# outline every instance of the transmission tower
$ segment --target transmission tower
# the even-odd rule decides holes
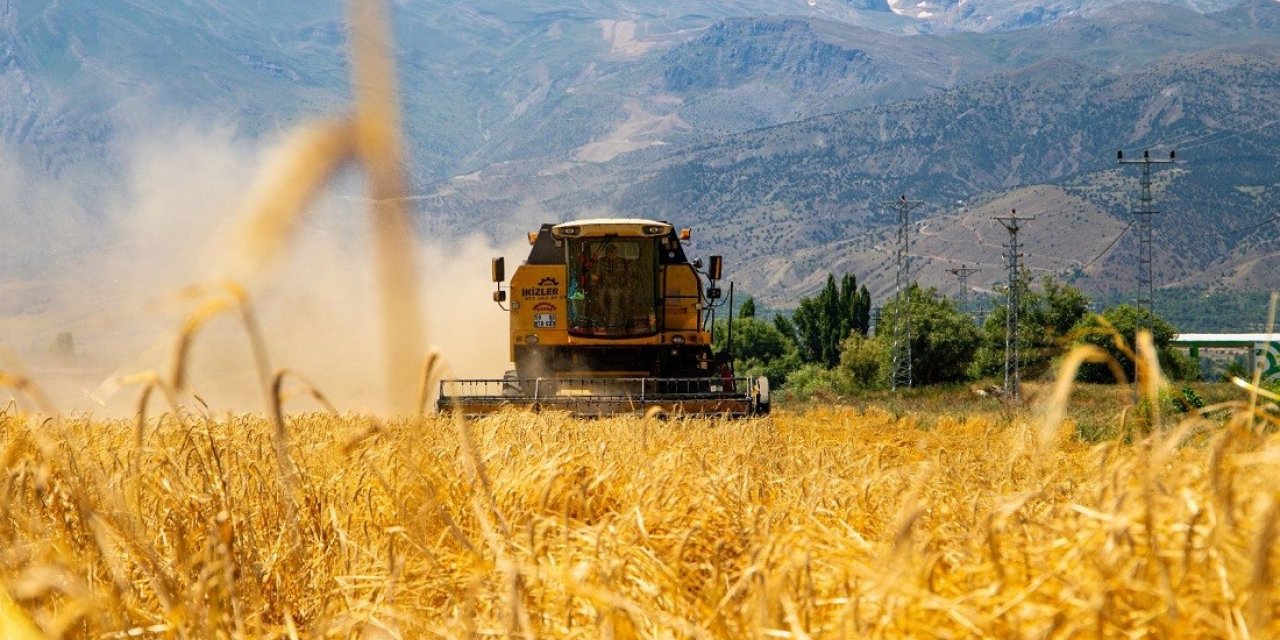
[[[911,281],[910,266],[910,211],[923,203],[919,201],[911,201],[904,195],[897,200],[883,203],[887,206],[896,210],[898,226],[897,243],[895,252],[896,270],[894,295],[895,305],[894,324],[892,328],[892,345],[891,388],[895,390],[900,387],[912,387],[911,350],[911,318],[909,298],[909,289]]]
[[[946,270],[958,278],[961,290],[960,295],[960,305],[961,311],[967,314],[971,314],[970,300],[971,292],[967,283],[968,277],[981,271],[980,269],[976,268],[967,267],[967,264],[960,267]]]
[[[1008,286],[1005,343],[1004,392],[1006,397],[1017,400],[1020,395],[1019,315],[1021,291],[1019,275],[1021,254],[1019,251],[1018,232],[1021,228],[1021,222],[1034,220],[1034,217],[1019,217],[1015,210],[1011,208],[1010,215],[993,218],[1004,226],[1009,234],[1006,257],[1008,273]]]
[[[1139,205],[1132,213],[1136,218],[1139,241],[1137,305],[1147,311],[1145,317],[1140,320],[1139,327],[1150,329],[1151,320],[1154,316],[1154,287],[1153,264],[1153,216],[1160,212],[1152,208],[1151,179],[1151,164],[1168,164],[1176,161],[1176,151],[1170,151],[1168,159],[1151,159],[1149,150],[1144,150],[1142,158],[1130,160],[1124,158],[1123,151],[1117,151],[1117,159],[1120,164],[1137,164],[1141,166]]]

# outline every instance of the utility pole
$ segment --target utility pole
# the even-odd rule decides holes
[[[909,289],[911,283],[910,266],[910,211],[923,203],[919,201],[911,201],[904,195],[897,200],[883,203],[887,206],[896,210],[898,226],[897,243],[895,252],[896,270],[894,296],[895,304],[894,325],[892,329],[892,344],[891,389],[896,390],[900,387],[912,387],[911,352],[911,321]]]
[[[1139,328],[1151,329],[1151,320],[1154,316],[1154,286],[1153,263],[1153,216],[1160,212],[1152,208],[1151,179],[1151,164],[1167,164],[1176,162],[1176,151],[1170,151],[1168,159],[1151,159],[1149,150],[1145,150],[1141,159],[1125,159],[1122,150],[1117,150],[1117,159],[1120,164],[1141,164],[1139,206],[1131,212],[1136,218],[1139,237],[1138,282],[1137,305],[1147,311],[1146,316],[1140,320]]]
[[[1009,216],[993,218],[1004,226],[1009,234],[1006,257],[1008,272],[1008,284],[1005,345],[1004,388],[1005,397],[1017,400],[1020,396],[1019,314],[1021,291],[1019,275],[1020,267],[1019,260],[1022,255],[1019,251],[1018,232],[1021,228],[1021,222],[1033,220],[1036,218],[1018,216],[1015,209],[1011,209]]]
[[[961,311],[967,314],[972,314],[970,306],[970,290],[967,283],[968,277],[981,271],[980,269],[967,267],[967,264],[960,267],[946,270],[958,278],[961,290],[960,297],[960,305]]]

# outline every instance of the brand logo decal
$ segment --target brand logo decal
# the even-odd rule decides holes
[[[536,299],[555,298],[560,296],[558,279],[552,276],[545,276],[540,279],[536,286],[521,288],[520,295],[526,299],[531,298]]]

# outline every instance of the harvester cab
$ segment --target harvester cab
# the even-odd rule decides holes
[[[441,411],[455,409],[468,414],[484,414],[509,405],[562,410],[585,416],[649,411],[653,406],[670,413],[744,416],[766,414],[769,409],[768,379],[735,377],[731,355],[712,353],[713,323],[716,309],[725,303],[719,286],[723,265],[721,256],[710,256],[706,269],[686,256],[682,242],[692,237],[688,228],[679,232],[668,222],[638,219],[592,219],[545,225],[529,235],[531,251],[504,289],[505,269],[503,258],[494,258],[491,275],[498,287],[492,297],[509,315],[509,354],[514,367],[503,379],[441,380],[437,406]]]

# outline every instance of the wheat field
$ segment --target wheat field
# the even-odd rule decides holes
[[[389,400],[400,416],[411,416],[442,370],[421,345],[420,306],[404,193],[394,81],[380,2],[353,3],[353,113],[300,127],[245,204],[243,232],[224,269],[187,292],[193,308],[178,329],[170,364],[118,380],[139,393],[136,417],[118,420],[58,412],[40,392],[39,381],[0,371],[0,386],[14,395],[0,413],[0,638],[522,638],[1273,637],[1279,635],[1275,552],[1280,503],[1280,447],[1276,416],[1250,395],[1173,421],[1139,402],[1110,417],[1116,436],[1094,444],[1077,438],[1079,416],[1067,411],[1073,367],[1097,354],[1081,353],[1037,405],[969,411],[821,405],[752,420],[620,418],[587,421],[554,414],[504,413],[474,421],[427,415],[390,419],[331,411],[288,414],[285,390],[299,385],[324,407],[324,395],[291,370],[273,368],[251,302],[254,281],[283,248],[313,199],[343,166],[357,163],[368,175],[382,309]],[[221,314],[238,315],[250,343],[266,409],[263,414],[219,415],[188,388],[187,354],[207,321]],[[1141,382],[1146,398],[1156,398],[1160,378],[1149,366]]]
[[[1046,441],[1036,413],[940,417],[928,425],[872,407],[826,407],[749,421],[626,418],[586,421],[551,414],[505,413],[468,423],[441,416],[386,422],[354,415],[306,414],[287,417],[288,443],[280,448],[274,423],[264,418],[170,413],[137,425],[71,416],[35,421],[11,406],[0,418],[4,491],[0,492],[0,629],[5,637],[305,637],[853,638],[868,637],[1273,637],[1279,632],[1275,562],[1280,439],[1246,420],[1190,421],[1133,442],[1081,443],[1067,421]]]

